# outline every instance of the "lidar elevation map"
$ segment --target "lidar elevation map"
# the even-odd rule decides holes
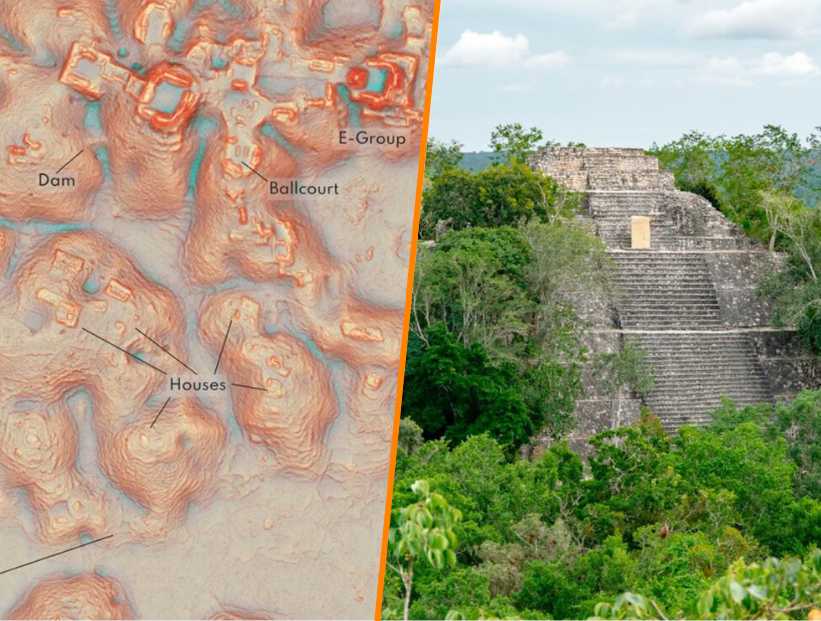
[[[433,29],[434,0],[0,0],[0,616],[11,618],[372,618],[374,611],[414,218]]]

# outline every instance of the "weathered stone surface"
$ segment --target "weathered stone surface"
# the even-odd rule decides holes
[[[558,181],[567,188],[573,191],[584,192],[590,190],[653,190],[674,189],[672,176],[660,170],[658,160],[648,155],[641,149],[617,148],[581,148],[569,147],[542,151],[534,157],[532,164]]]
[[[725,396],[740,405],[787,399],[804,388],[821,386],[821,369],[817,359],[802,349],[794,330],[774,327],[771,304],[756,294],[761,279],[781,265],[784,258],[772,255],[749,238],[702,197],[675,190],[672,175],[660,170],[658,160],[637,149],[602,149],[560,148],[539,152],[530,164],[551,176],[568,189],[585,193],[585,219],[593,222],[595,232],[605,243],[616,266],[615,288],[608,299],[592,298],[578,301],[579,314],[593,330],[586,343],[593,359],[598,353],[618,351],[627,340],[645,351],[655,376],[655,388],[643,399],[625,392],[614,395],[604,395],[591,366],[582,373],[586,393],[577,406],[578,427],[570,439],[576,444],[596,432],[636,420],[642,404],[647,405],[670,431],[684,424],[705,424]],[[631,220],[637,217],[649,218],[651,242],[649,250],[632,248]]]
[[[785,401],[804,389],[816,389],[821,387],[821,365],[816,357],[804,348],[795,332],[778,331],[780,332],[761,332],[752,334],[751,339],[757,356],[767,378],[776,401]]]
[[[780,269],[784,258],[762,251],[740,253],[716,253],[703,255],[715,288],[720,310],[720,317],[722,324],[730,328],[770,327],[772,321],[772,305],[770,301],[758,294],[758,289],[763,278],[774,271]]]

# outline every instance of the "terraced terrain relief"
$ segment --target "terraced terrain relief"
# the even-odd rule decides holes
[[[0,409],[0,617],[22,618],[371,618],[374,612],[407,285],[433,23],[433,0],[32,0],[0,0]]]

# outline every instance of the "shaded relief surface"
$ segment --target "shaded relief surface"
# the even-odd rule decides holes
[[[375,600],[411,241],[433,9],[433,0],[162,0],[151,2],[116,0],[0,0],[0,513],[0,615],[9,618],[372,618]]]

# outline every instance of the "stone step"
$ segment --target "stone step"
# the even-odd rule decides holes
[[[647,399],[647,403],[656,407],[658,411],[671,414],[686,415],[688,411],[699,409],[703,411],[711,411],[721,405],[722,399],[728,399],[739,405],[763,403],[771,403],[770,394],[765,391],[744,393],[733,391],[724,386],[717,387],[701,397],[690,392],[680,391],[676,392],[656,391],[653,396]]]
[[[681,253],[671,254],[660,253],[649,250],[637,250],[631,253],[616,253],[614,257],[637,260],[647,260],[671,262],[682,262],[686,261],[693,262],[699,262],[703,261],[703,257],[698,254]]]
[[[695,402],[686,404],[688,409],[679,408],[673,409],[660,403],[654,403],[648,400],[647,404],[654,413],[666,424],[673,424],[678,420],[687,419],[695,415],[702,417],[706,419],[711,419],[711,414],[721,407],[721,398],[707,402]],[[767,399],[758,399],[740,400],[731,399],[736,406],[743,407],[753,405],[766,404],[773,403]]]
[[[642,216],[650,218],[652,227],[666,227],[675,228],[675,223],[664,214],[642,211],[644,212],[610,212],[606,214],[601,214],[596,212],[592,212],[592,216],[598,226],[617,227],[623,227],[629,230],[631,225],[631,220],[633,216]]]
[[[618,307],[618,313],[622,318],[626,317],[636,319],[654,319],[674,318],[685,319],[689,318],[716,319],[720,318],[720,313],[718,307],[709,307],[689,308],[674,306],[668,307],[632,307],[628,308]]]
[[[678,371],[693,369],[696,373],[700,369],[705,369],[705,372],[714,372],[710,370],[714,368],[716,363],[720,362],[721,366],[717,372],[722,373],[724,368],[728,366],[733,366],[736,370],[741,367],[747,365],[749,360],[743,352],[739,352],[719,357],[710,352],[712,363],[708,366],[703,364],[703,361],[699,362],[697,358],[691,357],[684,358],[671,356],[659,356],[656,354],[648,354],[647,358],[654,363],[656,367],[664,368],[666,364],[670,369],[674,368]]]
[[[645,312],[641,311],[620,311],[619,314],[623,321],[644,322],[660,322],[669,324],[675,321],[687,322],[696,321],[705,321],[710,322],[719,320],[720,316],[717,310],[712,312],[688,311],[675,312],[671,309],[666,311]]]
[[[648,278],[640,276],[633,278],[620,277],[613,282],[622,289],[640,297],[648,297],[642,293],[671,293],[679,291],[683,294],[704,292],[713,292],[713,297],[715,290],[711,283],[705,282],[705,278],[698,278],[694,276],[686,276],[676,277],[672,275],[662,282],[652,278]]]
[[[745,339],[746,335],[733,333],[705,334],[673,334],[643,334],[629,335],[628,339],[642,345],[649,345],[661,350],[666,349],[677,351],[687,350],[698,351],[713,350],[717,349],[722,350],[730,348],[748,351],[749,345],[740,340],[734,340],[738,337]]]
[[[664,378],[660,379],[655,391],[656,396],[676,394],[682,395],[686,399],[691,398],[727,395],[768,395],[766,388],[758,386],[745,387],[739,386],[739,380],[755,378],[746,374],[740,377],[716,377],[714,381],[704,383],[703,376],[682,374],[679,384],[664,383]]]
[[[721,398],[728,398],[736,401],[741,400],[747,402],[766,402],[771,398],[766,390],[739,391],[725,384],[719,384],[704,389],[701,393],[696,393],[692,390],[688,391],[683,388],[679,390],[665,390],[661,388],[655,389],[648,400],[660,404],[667,404],[672,408],[680,408],[681,404],[699,402],[720,403]]]
[[[719,317],[719,308],[716,306],[707,306],[692,308],[688,308],[681,306],[672,305],[668,306],[639,306],[625,307],[621,306],[617,307],[618,313],[623,316],[652,318],[650,317],[658,317],[662,318],[667,314],[678,317]]]
[[[625,320],[621,320],[621,326],[625,329],[648,330],[653,330],[666,329],[670,328],[671,324],[670,320],[660,320],[656,321],[650,320],[645,321]],[[675,323],[694,329],[718,329],[723,325],[718,321],[679,321]]]
[[[767,394],[741,395],[718,391],[710,400],[698,400],[688,401],[685,395],[679,394],[659,395],[645,401],[663,421],[668,418],[681,417],[696,412],[711,413],[720,407],[724,399],[730,400],[737,406],[753,405],[763,403],[773,403]]]
[[[620,297],[626,300],[636,299],[641,300],[663,300],[668,297],[679,299],[690,299],[696,297],[705,297],[716,301],[715,288],[702,282],[690,282],[684,281],[659,283],[652,281],[641,281],[619,280],[614,283],[618,288]]]
[[[714,287],[700,282],[681,282],[657,283],[650,281],[639,281],[619,280],[614,283],[618,291],[617,296],[623,300],[645,300],[662,301],[668,297],[678,300],[695,298],[699,297],[713,300],[717,300]]]
[[[699,305],[686,304],[673,304],[675,303],[664,304],[660,303],[654,304],[648,301],[646,304],[639,303],[635,303],[628,305],[617,304],[617,309],[621,314],[632,315],[639,314],[649,316],[655,316],[665,313],[674,313],[678,315],[701,315],[705,314],[718,316],[719,310],[719,306],[713,302]]]
[[[649,217],[654,221],[667,221],[672,222],[672,219],[664,209],[663,210],[658,202],[654,201],[652,202],[629,205],[612,204],[588,203],[588,213],[592,215],[597,221],[615,220],[626,217],[628,222],[631,216],[645,216]]]
[[[750,339],[744,334],[658,335],[629,335],[626,340],[641,347],[647,354],[647,359],[653,370],[656,385],[646,400],[648,406],[660,419],[665,428],[672,431],[685,424],[707,424],[711,419],[710,414],[720,406],[722,397],[729,398],[741,406],[772,401],[772,395],[761,370]]]
[[[701,306],[688,307],[688,306],[674,304],[653,306],[647,303],[647,305],[617,306],[618,313],[622,315],[654,317],[663,317],[665,313],[672,313],[678,316],[697,317],[703,315],[719,317],[719,307],[714,304],[705,304]]]
[[[675,229],[676,227],[673,221],[662,215],[654,213],[639,213],[635,212],[615,213],[610,213],[605,216],[594,212],[593,219],[600,228],[605,227],[624,228],[629,231],[633,216],[643,216],[650,219],[650,226],[654,228],[666,228]]]
[[[665,294],[669,293],[680,292],[686,296],[689,292],[696,293],[703,291],[707,291],[714,292],[712,285],[706,285],[702,279],[690,279],[679,278],[672,282],[666,280],[663,282],[648,278],[642,278],[639,276],[634,279],[620,278],[613,282],[623,288],[630,287],[633,283],[649,289],[656,293],[661,293]]]
[[[690,347],[665,347],[655,343],[643,342],[641,346],[652,347],[653,351],[647,355],[654,355],[668,357],[674,356],[678,359],[686,360],[691,358],[697,361],[706,351],[715,356],[733,356],[746,355],[750,352],[745,348],[732,346],[700,347],[696,346]]]
[[[715,289],[706,274],[686,273],[670,273],[663,277],[656,274],[641,272],[633,274],[622,272],[613,281],[623,285],[630,285],[634,283],[644,286],[657,286],[661,288],[673,288],[679,286],[685,286],[692,287],[697,285],[709,289]]]
[[[667,282],[673,278],[679,279],[686,278],[697,279],[702,282],[712,285],[711,273],[706,267],[696,264],[663,265],[657,266],[650,264],[625,265],[617,263],[613,263],[617,269],[616,278],[631,281],[636,278],[655,280],[661,283]]]
[[[685,356],[681,355],[661,353],[655,351],[647,355],[647,359],[652,361],[658,365],[669,363],[674,363],[680,366],[688,364],[698,365],[702,362],[703,358],[696,356]],[[735,363],[745,363],[748,359],[748,352],[740,352],[718,354],[710,351],[710,355],[719,361],[724,365],[731,365]]]
[[[707,269],[702,256],[697,259],[687,258],[679,258],[687,255],[684,253],[668,253],[656,252],[655,256],[649,257],[644,254],[638,254],[647,252],[644,250],[635,250],[628,252],[610,253],[610,255],[617,265],[626,269],[635,269],[639,268],[648,269],[668,269],[692,267],[697,267]]]
[[[620,317],[622,325],[627,329],[633,327],[638,329],[643,328],[660,328],[667,327],[674,321],[680,325],[685,324],[691,328],[717,328],[721,325],[717,318],[707,317],[695,317],[682,315],[678,317],[666,317],[656,316],[640,317],[628,315]]]
[[[620,225],[610,227],[605,225],[597,224],[597,235],[605,241],[632,241],[631,227]],[[672,227],[667,228],[655,227],[651,227],[650,242],[669,241],[678,239],[677,231]]]
[[[618,301],[618,309],[625,312],[634,312],[638,310],[663,309],[669,309],[673,308],[694,310],[715,309],[717,312],[719,308],[714,299],[705,296],[699,300],[696,296],[690,297],[669,298],[662,302],[657,301],[653,298],[642,299],[630,298],[624,298]]]
[[[640,279],[629,280],[627,279],[618,279],[614,284],[623,288],[629,287],[638,281],[639,285],[650,293],[656,294],[685,296],[711,293],[711,298],[715,296],[713,287],[705,284],[702,280],[691,282],[683,280],[659,282],[654,280]]]
[[[655,272],[666,273],[673,271],[678,272],[688,270],[695,270],[701,273],[710,274],[710,271],[702,261],[672,261],[668,260],[662,261],[652,261],[648,259],[638,259],[630,261],[617,259],[615,263],[623,273],[642,272],[646,272],[651,273]]]
[[[691,316],[695,317],[701,315],[719,316],[719,309],[715,306],[710,307],[708,306],[690,309],[683,308],[676,305],[657,307],[646,306],[648,307],[625,307],[617,306],[617,311],[622,315],[654,317],[663,317],[665,313],[675,314],[678,316]]]
[[[678,278],[686,277],[694,279],[698,278],[700,281],[707,280],[708,284],[712,284],[709,278],[711,273],[707,268],[697,264],[689,265],[684,264],[655,266],[651,264],[647,264],[627,265],[616,263],[618,270],[618,279],[627,280],[637,277],[642,277],[650,279],[655,279],[662,283],[673,277]]]
[[[707,296],[702,296],[699,300],[699,296],[681,296],[677,298],[670,298],[660,301],[656,298],[650,297],[644,299],[630,298],[624,298],[619,301],[619,309],[624,310],[649,309],[665,309],[669,308],[690,309],[698,310],[701,309],[718,309],[719,307],[714,298],[712,299]]]
[[[750,377],[746,374],[734,374],[716,375],[714,370],[711,375],[707,372],[700,374],[688,373],[681,370],[677,376],[671,373],[655,375],[657,381],[656,392],[660,394],[678,394],[695,396],[700,393],[711,394],[725,391],[729,394],[767,394],[766,389],[754,386],[747,388],[739,387],[738,382],[745,377]],[[674,383],[667,381],[674,377],[680,378]]]

